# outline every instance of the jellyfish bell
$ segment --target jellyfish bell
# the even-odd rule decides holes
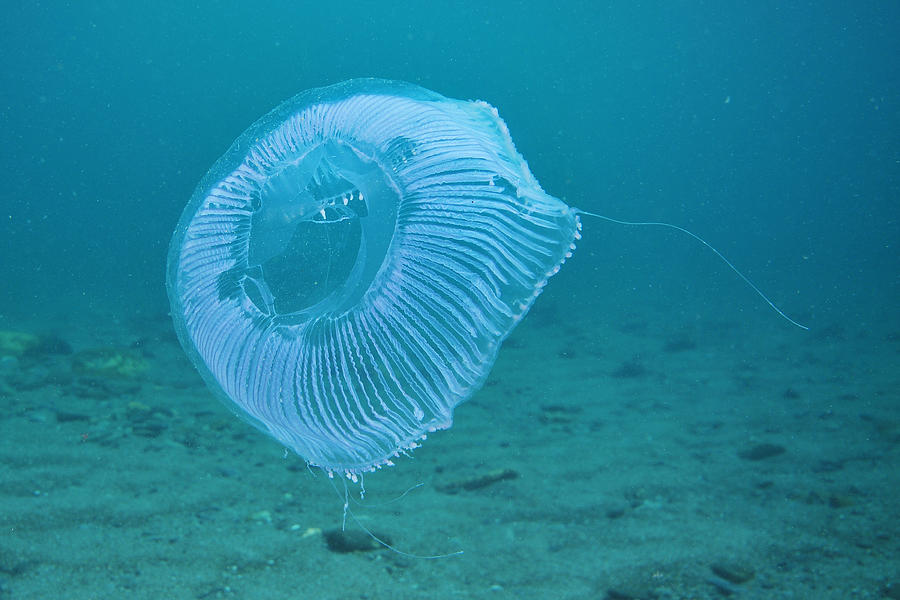
[[[426,433],[450,427],[454,408],[475,393],[485,380],[501,344],[572,250],[580,225],[576,211],[543,191],[514,145],[496,109],[485,103],[450,99],[409,83],[363,78],[304,92],[282,104],[249,128],[208,172],[185,209],[169,248],[167,286],[179,340],[211,388],[240,415],[302,456],[309,464],[352,476],[391,464],[394,457],[417,446]]]

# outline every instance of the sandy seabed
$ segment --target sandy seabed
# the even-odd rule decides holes
[[[553,303],[529,316],[506,343],[486,387],[457,409],[452,429],[432,435],[412,456],[365,478],[366,496],[350,484],[351,510],[360,524],[408,555],[465,554],[431,561],[394,552],[374,543],[350,517],[342,535],[344,488],[229,413],[210,394],[181,351],[166,316],[126,320],[101,327],[73,322],[58,323],[52,334],[66,343],[3,361],[0,403],[0,600],[49,599],[452,599],[525,599],[900,598],[900,467],[900,331],[858,331],[837,324],[802,333],[769,316],[762,326],[732,321],[679,326],[645,315],[613,324],[598,319],[562,320]],[[112,375],[87,371],[78,362],[91,347],[111,349],[140,362],[140,368]],[[45,325],[5,320],[0,328],[46,333]]]

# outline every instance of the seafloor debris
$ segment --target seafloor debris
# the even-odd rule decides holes
[[[450,494],[455,494],[461,491],[471,491],[483,488],[500,481],[518,478],[519,474],[513,469],[503,468],[505,469],[496,469],[479,476],[450,482],[442,485],[436,486],[436,490]]]
[[[738,456],[745,460],[757,461],[769,458],[782,454],[787,450],[782,446],[769,443],[763,443],[745,449],[738,452]]]
[[[381,549],[384,546],[376,540],[376,538],[386,544],[392,544],[392,540],[383,533],[371,534],[364,531],[356,530],[329,529],[322,532],[323,537],[329,550],[336,553],[364,552]]]
[[[72,367],[74,372],[80,375],[133,379],[141,377],[148,368],[148,362],[139,354],[128,349],[110,348],[100,348],[80,351],[72,357]]]

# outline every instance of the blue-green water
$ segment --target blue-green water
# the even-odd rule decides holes
[[[897,120],[896,13],[885,3],[784,4],[614,3],[609,5],[534,3],[352,3],[338,9],[311,2],[285,2],[254,9],[239,2],[135,6],[83,3],[12,7],[2,25],[2,80],[3,248],[4,308],[34,303],[34,296],[94,297],[157,308],[164,306],[162,267],[166,245],[180,210],[201,175],[247,125],[282,100],[304,89],[359,76],[375,76],[412,81],[451,97],[484,99],[497,106],[544,188],[575,205],[621,218],[666,220],[693,228],[751,273],[792,313],[807,319],[840,318],[863,303],[886,309],[897,295]],[[694,249],[660,235],[588,224],[604,284],[638,272],[641,287],[656,279],[690,279],[706,293],[727,286],[728,300],[717,299],[718,311],[734,311],[753,302],[725,276],[709,277],[717,264],[672,256]]]
[[[628,438],[645,450],[670,451],[642,421],[648,411],[678,430],[702,402],[709,412],[761,402],[756,420],[740,413],[716,420],[734,427],[740,443],[773,442],[806,459],[863,460],[868,474],[861,483],[843,471],[816,470],[802,460],[758,476],[759,487],[731,498],[741,510],[766,512],[758,498],[774,485],[778,499],[825,512],[804,522],[811,529],[840,531],[838,506],[846,495],[871,536],[850,541],[836,533],[836,553],[869,569],[825,588],[800,572],[848,572],[827,553],[792,571],[766,561],[763,546],[784,537],[773,533],[741,559],[755,564],[749,595],[791,589],[796,597],[844,598],[843,590],[858,587],[874,599],[900,574],[887,558],[897,553],[896,488],[900,263],[900,8],[891,2],[570,2],[355,2],[340,4],[299,2],[22,3],[6,8],[0,24],[0,279],[0,329],[63,339],[74,354],[5,350],[0,395],[2,474],[0,485],[0,599],[40,597],[78,570],[23,533],[39,514],[68,515],[40,535],[66,539],[70,499],[38,508],[28,494],[66,478],[21,457],[61,444],[42,465],[90,447],[95,485],[130,479],[126,472],[102,472],[116,460],[142,464],[160,488],[181,487],[186,477],[224,477],[203,466],[217,444],[193,458],[168,457],[142,446],[64,445],[70,437],[128,432],[128,402],[149,406],[166,430],[159,436],[138,436],[162,447],[184,441],[172,431],[207,428],[206,408],[238,433],[231,460],[252,445],[255,460],[284,472],[279,449],[228,417],[200,385],[171,337],[164,278],[166,251],[177,219],[201,176],[247,126],[281,101],[304,89],[367,76],[407,80],[453,98],[485,100],[497,107],[543,188],[571,205],[624,220],[673,222],[705,237],[790,315],[811,328],[806,333],[784,322],[706,248],[672,231],[623,227],[584,217],[584,240],[502,353],[495,376],[447,434],[437,434],[425,446],[457,438],[469,465],[478,465],[477,445],[494,444],[491,427],[508,428],[509,440],[486,453],[485,465],[513,468],[524,486],[473,505],[471,519],[497,547],[465,539],[466,517],[457,495],[427,495],[429,532],[402,547],[422,553],[466,548],[466,557],[510,552],[488,575],[469,563],[393,563],[371,597],[604,597],[621,575],[612,548],[603,546],[604,566],[582,567],[589,541],[568,555],[566,543],[536,542],[535,532],[491,533],[490,507],[537,505],[524,519],[552,538],[580,535],[602,539],[607,509],[573,500],[563,514],[602,514],[562,529],[553,507],[559,498],[621,497],[615,463],[573,484],[570,463],[606,453],[599,440]],[[115,384],[96,397],[79,393],[76,357],[89,348],[129,347],[148,364],[137,392]],[[169,597],[284,597],[264,583],[179,582],[173,573]],[[660,567],[676,597],[720,593],[703,575],[676,579],[653,549],[627,537],[631,554]],[[398,477],[416,461],[400,461],[386,495],[440,475],[462,460],[451,441],[422,462],[440,470]],[[223,571],[234,558],[216,558],[216,535],[253,536],[200,529],[170,566],[213,561]],[[328,486],[299,472],[303,496],[318,498],[312,523],[340,521],[340,505]],[[128,585],[104,580],[99,569],[57,597],[119,597]],[[585,582],[582,588],[528,583],[526,563],[567,564],[566,578]],[[529,477],[531,430],[542,426],[561,447],[538,446],[558,459]],[[303,574],[360,569],[319,544]],[[366,583],[317,586],[323,597],[366,597]],[[843,425],[792,436],[794,420],[827,425],[830,411],[848,415]],[[698,470],[690,459],[654,457],[641,465],[666,460],[688,481]],[[684,446],[706,456],[706,440],[689,426]],[[73,549],[82,571],[98,564],[86,544]],[[232,476],[230,494],[252,496],[267,480],[241,486]],[[190,390],[192,420],[177,425],[179,412],[185,388]],[[689,536],[661,527],[658,539],[684,546]],[[628,489],[645,489],[662,475],[650,468]],[[415,509],[399,504],[397,538]],[[127,506],[131,493],[114,486],[115,506]],[[154,514],[154,502],[142,496],[138,515]],[[87,499],[78,512],[88,525],[95,510]],[[132,574],[148,597],[163,593]],[[601,401],[573,390],[605,390]],[[678,392],[678,377],[699,387]],[[145,536],[119,538],[131,549]],[[736,471],[747,467],[728,446]],[[559,418],[556,405],[578,407]],[[234,514],[253,513],[251,501]],[[126,490],[146,487],[139,477]],[[148,553],[165,562],[165,549]]]

